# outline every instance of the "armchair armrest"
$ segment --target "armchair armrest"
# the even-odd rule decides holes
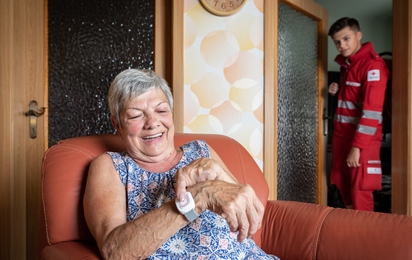
[[[41,259],[49,260],[54,259],[62,260],[83,259],[94,260],[94,259],[98,260],[102,259],[97,246],[90,244],[82,242],[77,242],[69,241],[71,242],[66,242],[55,244],[50,246],[46,246],[41,253]]]
[[[284,201],[268,201],[262,225],[262,249],[269,254],[273,254],[282,259],[300,259],[316,259],[320,260],[333,259],[412,259],[412,237],[410,233],[412,229],[412,217],[401,215],[354,210],[340,209],[307,203]]]
[[[275,255],[282,259],[317,259],[310,257],[314,254],[316,257],[316,246],[321,224],[332,208],[306,203],[283,201],[268,201],[265,210],[262,226],[262,248],[266,253]]]

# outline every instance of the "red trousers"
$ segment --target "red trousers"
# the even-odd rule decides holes
[[[348,168],[346,160],[352,145],[352,139],[339,137],[334,135],[332,139],[332,150],[331,173],[331,183],[337,186],[342,196],[343,201],[345,205],[353,205],[354,209],[369,211],[374,211],[373,190],[381,190],[381,180],[382,174],[380,156],[381,140],[372,140],[372,141],[368,149],[361,149],[359,161],[361,165],[360,167],[354,167]]]

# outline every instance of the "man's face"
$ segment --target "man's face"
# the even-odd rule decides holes
[[[352,31],[348,25],[347,27],[334,34],[332,38],[334,42],[337,49],[342,56],[347,57],[348,57],[356,53],[362,46],[361,42],[362,34],[360,31],[356,32]]]

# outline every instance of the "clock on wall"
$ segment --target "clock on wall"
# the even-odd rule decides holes
[[[216,15],[223,16],[227,16],[235,13],[240,10],[247,0],[200,0],[200,1],[205,8],[206,9],[210,12]]]

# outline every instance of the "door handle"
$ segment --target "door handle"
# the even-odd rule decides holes
[[[328,119],[331,119],[331,116],[328,116],[328,114],[326,109],[325,107],[323,111],[323,115],[322,117],[324,121],[324,136],[327,136],[328,134]]]
[[[29,111],[24,114],[29,117],[30,138],[35,139],[37,136],[37,117],[43,115],[46,109],[45,107],[42,107],[40,111],[38,111],[38,106],[36,101],[34,100],[32,100],[29,105]]]

